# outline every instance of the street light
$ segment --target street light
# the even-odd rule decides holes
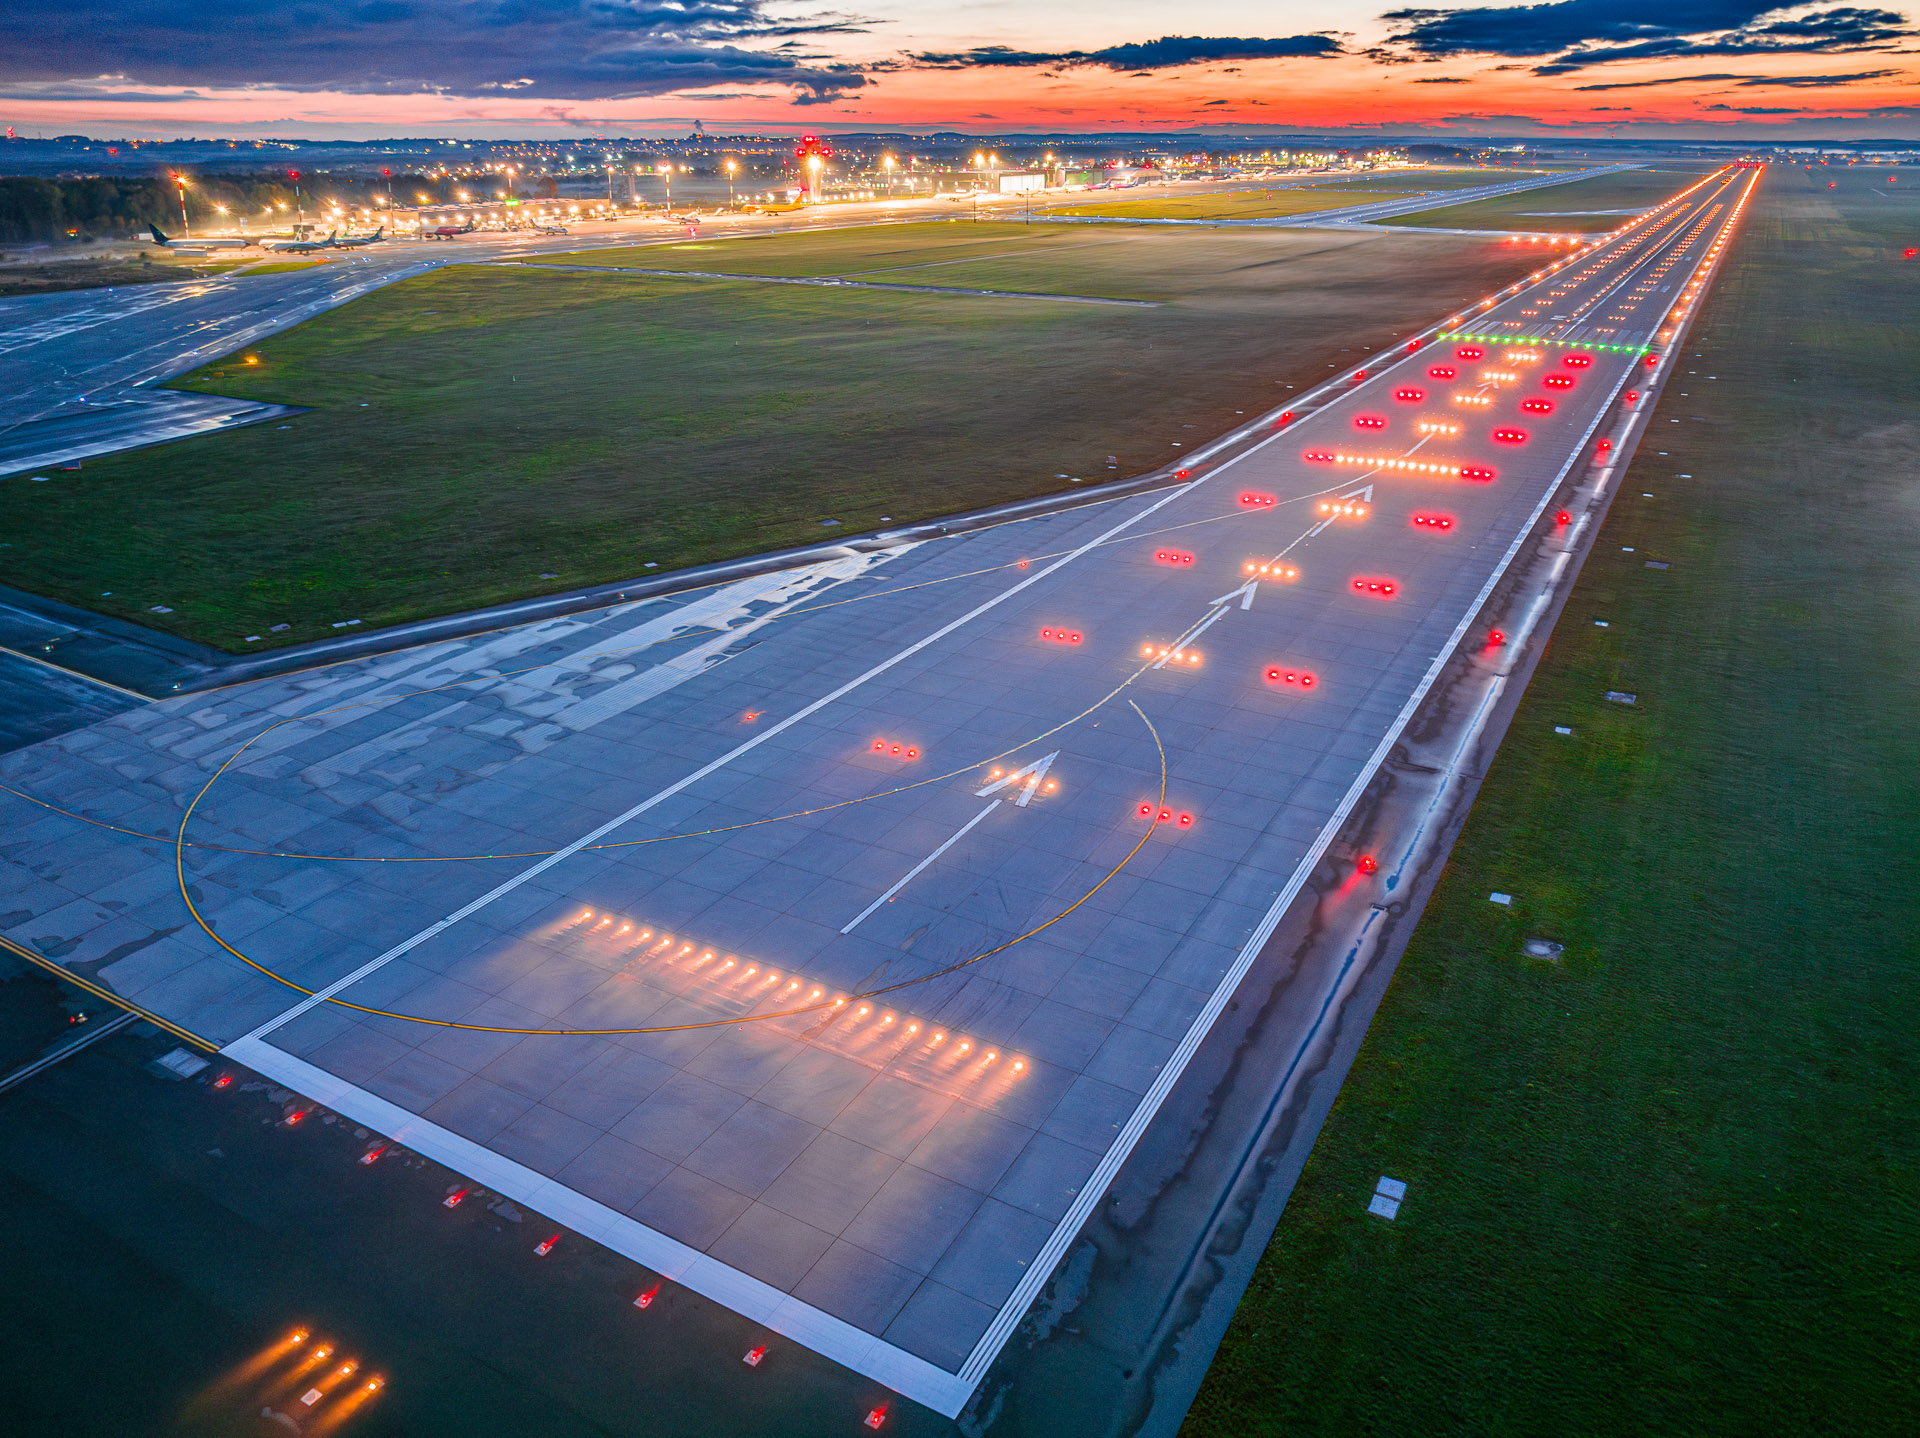
[[[886,177],[888,192],[890,196],[893,189],[893,174],[896,163],[895,159],[890,153],[882,158],[882,164]]]
[[[182,218],[183,235],[190,239],[190,226],[188,222],[185,198],[186,179],[178,173],[171,175],[177,187]]]
[[[812,175],[809,187],[809,200],[813,203],[819,203],[818,185],[823,162],[821,157],[817,154],[808,155],[807,162]]]
[[[671,210],[671,179],[674,166],[669,162],[657,165],[655,170],[665,176],[665,201],[667,208]]]
[[[734,182],[739,163],[735,160],[730,158],[725,161],[725,168],[728,176],[729,190],[729,209],[735,208],[735,199]]]

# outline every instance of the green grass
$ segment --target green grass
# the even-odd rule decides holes
[[[1533,178],[1549,172],[1546,168],[1496,167],[1470,170],[1387,170],[1368,173],[1352,179],[1324,182],[1323,188],[1344,189],[1381,187],[1414,192],[1472,188]]]
[[[1271,189],[1252,188],[1128,201],[1076,202],[1050,207],[1047,213],[1067,217],[1123,219],[1186,219],[1205,220],[1275,218],[1406,197],[1408,188],[1377,189],[1299,187]]]
[[[836,266],[952,284],[1140,295],[1165,302],[1143,309],[461,264],[386,288],[258,346],[259,366],[215,362],[180,387],[311,407],[293,419],[106,458],[42,484],[0,481],[0,581],[239,651],[329,636],[348,618],[372,626],[700,563],[1070,487],[1059,473],[1097,481],[1151,470],[1324,376],[1339,362],[1507,281],[1529,262],[1487,241],[1295,234],[970,225],[870,228],[632,254],[638,261],[809,273]]]
[[[1920,1432],[1913,1357],[1920,1334],[1920,1132],[1912,1108],[1920,1083],[1920,787],[1914,757],[1920,577],[1913,564],[1920,345],[1912,322],[1920,267],[1897,258],[1920,225],[1920,201],[1817,191],[1801,171],[1774,167],[1762,187],[1452,857],[1185,1428],[1189,1438],[1285,1434],[1702,1435]],[[1396,1223],[1363,1213],[1379,1174],[1411,1184]],[[1523,959],[1521,941],[1538,934],[1567,946],[1556,964]],[[1638,692],[1632,709],[1602,701],[1608,688]],[[1511,911],[1486,902],[1494,889],[1517,896]]]
[[[1657,169],[1622,171],[1395,218],[1380,223],[1461,229],[1512,229],[1562,233],[1601,233],[1615,229],[1628,221],[1629,215],[1590,213],[1632,207],[1643,211],[1695,183],[1710,167],[1687,170],[1664,166]]]

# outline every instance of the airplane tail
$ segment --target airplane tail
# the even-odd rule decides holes
[[[156,225],[150,224],[149,229],[154,242],[163,246],[169,244],[169,239]]]

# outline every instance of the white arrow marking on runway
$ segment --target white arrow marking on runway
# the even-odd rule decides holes
[[[1254,596],[1257,591],[1259,581],[1257,579],[1248,581],[1238,588],[1225,595],[1219,597],[1209,602],[1215,605],[1230,605],[1233,600],[1239,599],[1242,611],[1250,610]]]
[[[841,935],[849,933],[880,907],[889,901],[914,878],[935,861],[1004,802],[1004,798],[996,798],[842,928]],[[976,792],[978,797],[986,797],[1016,784],[1020,785],[1019,796],[1012,800],[1016,807],[1026,807],[1060,752],[1056,750],[988,784]]]

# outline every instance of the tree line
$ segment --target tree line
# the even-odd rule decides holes
[[[138,178],[100,177],[62,178],[0,177],[0,244],[50,243],[68,239],[126,238],[155,224],[172,235],[181,229],[181,192],[170,176],[158,175]],[[189,177],[185,193],[188,223],[194,228],[223,228],[245,222],[254,229],[291,224],[298,206],[315,219],[332,205],[369,206],[387,195],[390,183],[396,205],[413,204],[423,192],[435,200],[450,199],[453,190],[466,182],[410,174],[392,177],[302,176],[297,182],[284,172]]]

